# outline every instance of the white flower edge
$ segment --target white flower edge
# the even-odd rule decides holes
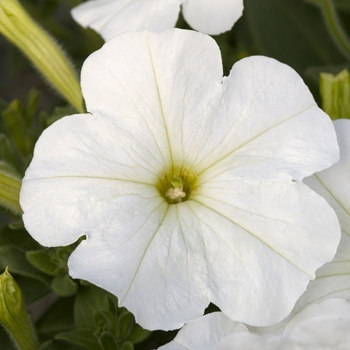
[[[340,119],[333,122],[337,135],[340,151],[340,160],[331,167],[304,179],[303,182],[320,195],[325,198],[335,211],[340,222],[342,234],[336,255],[332,261],[319,268],[316,272],[316,279],[310,282],[306,290],[297,302],[291,314],[284,320],[278,324],[268,327],[250,328],[255,332],[260,334],[267,333],[282,333],[289,320],[311,304],[318,303],[329,298],[340,298],[350,301],[350,180],[349,176],[350,168],[350,120],[346,119]]]
[[[214,312],[184,325],[180,330],[173,341],[159,348],[159,350],[200,350],[213,349],[221,339],[230,334],[239,332],[248,333],[247,327],[243,324],[232,320],[220,312]]]
[[[333,298],[318,304],[311,305],[290,320],[283,334],[278,335],[272,334],[268,334],[260,335],[249,332],[244,324],[233,321],[220,312],[211,313],[188,323],[180,330],[173,341],[159,348],[159,350],[292,350],[329,349],[346,350],[350,344],[350,336],[349,332],[350,322],[350,307],[349,303],[342,299]]]
[[[77,115],[63,118],[45,131],[37,143],[32,162],[23,181],[21,200],[26,228],[43,245],[54,246],[72,243],[83,234],[87,236],[68,260],[72,277],[85,279],[117,295],[121,304],[129,308],[143,327],[150,329],[172,329],[181,327],[186,321],[200,317],[210,300],[233,319],[257,325],[266,325],[280,320],[288,314],[318,267],[333,258],[340,235],[335,213],[326,202],[298,180],[330,165],[339,157],[335,134],[329,119],[317,106],[301,78],[289,67],[269,58],[253,57],[242,60],[234,66],[229,77],[223,79],[220,52],[212,38],[192,31],[171,30],[161,33],[126,33],[111,40],[85,62],[82,72],[82,89],[90,115]],[[185,166],[196,174],[198,189],[188,201],[170,206],[157,189],[158,178],[172,167]]]
[[[74,20],[84,27],[90,27],[96,31],[107,41],[123,32],[148,30],[153,31],[160,31],[174,27],[176,23],[182,5],[184,17],[191,27],[206,34],[216,35],[230,30],[241,15],[243,10],[243,0],[217,0],[214,2],[210,0],[131,0],[90,0],[72,9],[71,13]]]

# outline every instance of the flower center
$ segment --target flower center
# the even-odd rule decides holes
[[[196,188],[197,177],[184,168],[172,170],[160,176],[159,180],[156,186],[161,194],[169,204],[176,204],[188,200],[193,192]]]

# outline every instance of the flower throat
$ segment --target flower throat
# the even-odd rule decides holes
[[[186,201],[188,200],[193,192],[196,188],[197,177],[184,168],[174,169],[160,176],[159,180],[156,186],[161,194],[169,204],[175,204]]]

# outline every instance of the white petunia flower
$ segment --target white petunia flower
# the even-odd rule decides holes
[[[230,30],[236,21],[241,17],[243,9],[243,0],[136,0],[89,0],[74,8],[71,13],[73,17],[78,23],[84,27],[90,27],[99,33],[106,41],[123,32],[135,31],[139,31],[147,29],[151,31],[160,31],[174,27],[177,21],[181,5],[183,15],[188,24],[193,28],[204,33],[212,35],[216,35]]]
[[[333,122],[337,134],[340,150],[340,160],[330,168],[306,178],[302,180],[316,192],[326,199],[328,203],[332,206],[336,213],[340,222],[342,233],[340,242],[334,259],[317,270],[316,275],[316,279],[310,282],[305,293],[300,298],[296,304],[291,314],[279,324],[269,327],[257,328],[253,331],[257,333],[282,333],[289,320],[310,304],[317,303],[329,298],[340,298],[350,301],[350,175],[350,120],[340,119]]]
[[[350,347],[350,304],[342,299],[329,299],[319,304],[311,305],[294,317],[288,322],[283,334],[278,335],[274,334],[269,334],[261,335],[250,333],[242,323],[236,322],[228,318],[219,312],[208,314],[197,320],[187,323],[179,332],[173,341],[159,348],[159,350],[348,350]]]
[[[338,159],[338,146],[331,121],[316,105],[311,94],[297,73],[287,66],[267,57],[250,57],[235,64],[229,77],[222,78],[222,67],[219,50],[213,39],[200,33],[173,29],[162,33],[127,33],[116,37],[90,56],[83,65],[81,84],[89,114],[65,117],[44,131],[36,146],[33,160],[23,180],[21,197],[25,226],[34,238],[45,246],[68,245],[84,235],[88,238],[80,244],[69,259],[69,270],[73,277],[87,280],[115,294],[122,304],[135,314],[137,322],[147,329],[171,329],[181,327],[186,321],[200,317],[210,301],[214,303],[230,318],[258,326],[269,325],[286,317],[314,274],[317,268],[333,258],[340,238],[340,230],[336,215],[326,201],[301,182],[303,178],[329,166]]]

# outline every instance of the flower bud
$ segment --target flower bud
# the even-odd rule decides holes
[[[80,112],[84,112],[82,96],[80,86],[72,65],[68,60],[67,56],[51,36],[50,36],[31,19],[17,0],[0,0],[0,33],[2,34],[20,49],[31,60],[34,65],[61,95]]]
[[[33,329],[28,316],[25,310],[23,297],[20,289],[6,268],[5,272],[0,277],[0,322],[3,324],[14,340],[19,349],[24,350],[33,350],[37,349],[37,341],[33,331]]]
[[[342,118],[346,118],[350,119],[350,78],[348,70],[344,68],[339,74],[335,75],[328,73],[320,73],[320,89],[322,100],[322,108],[333,120]]]

